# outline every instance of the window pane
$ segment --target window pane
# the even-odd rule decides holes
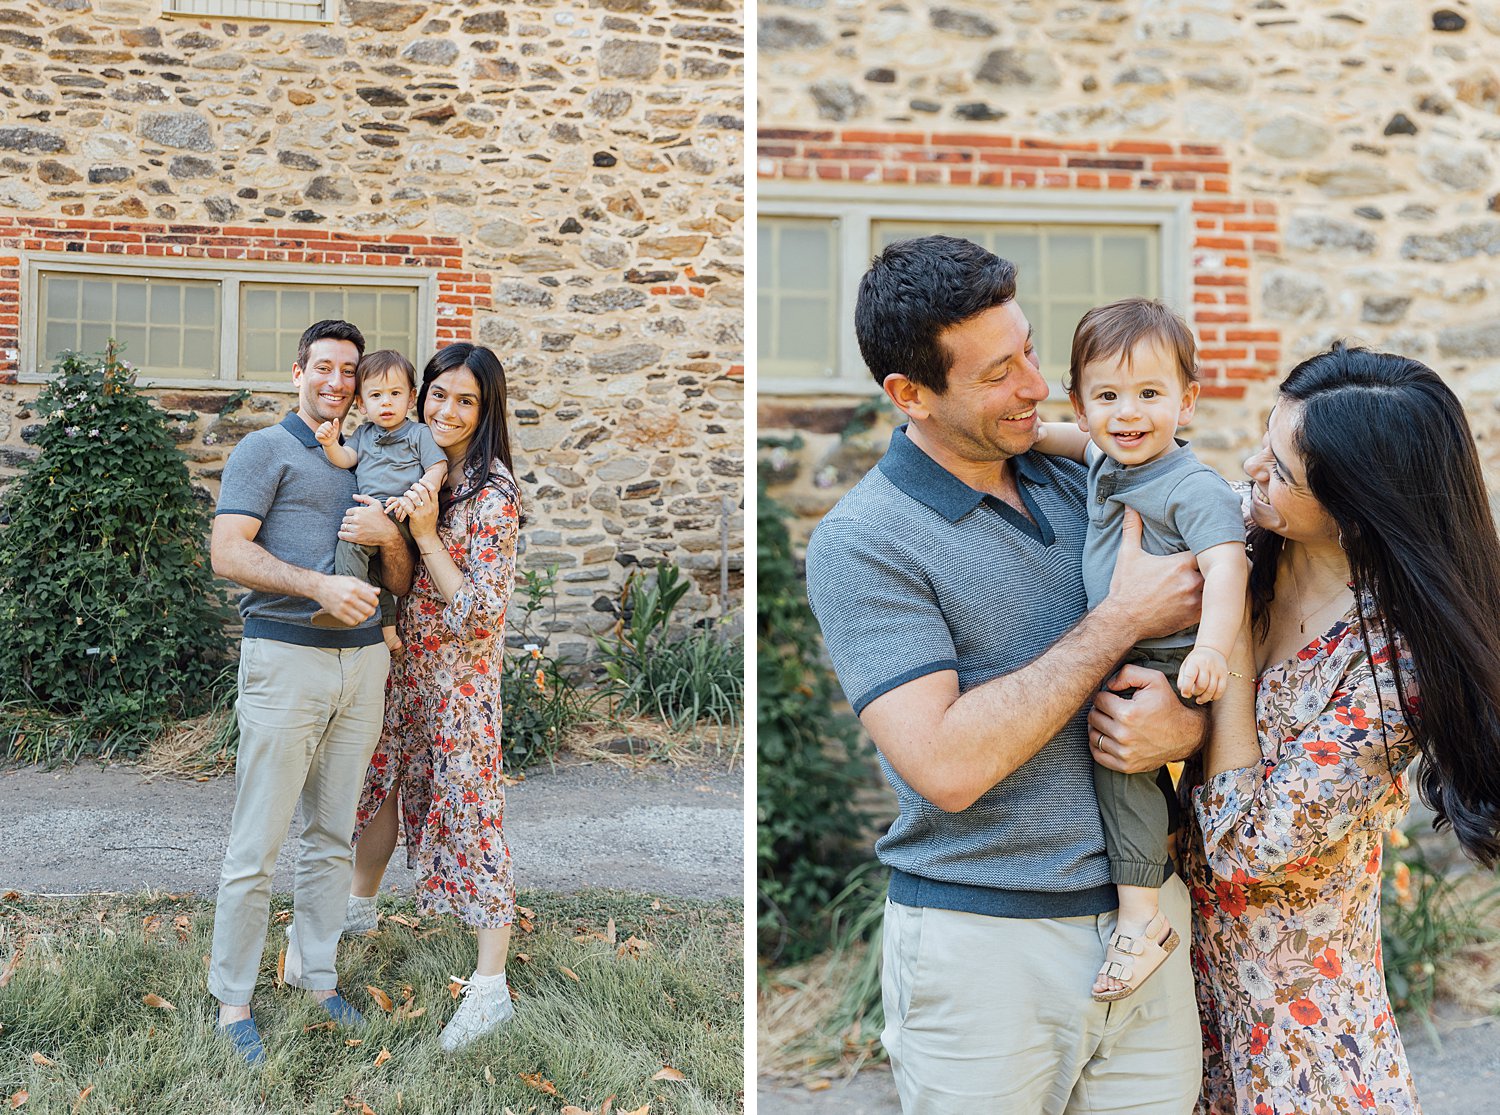
[[[76,350],[78,346],[77,327],[70,323],[58,322],[50,322],[46,327],[42,349],[44,359],[40,363],[39,370],[50,371],[51,366],[61,352],[67,350]]]
[[[1049,273],[1047,283],[1052,292],[1090,292],[1095,289],[1094,272],[1094,237],[1071,234],[1054,234],[1048,237]]]
[[[115,321],[143,324],[147,321],[147,286],[143,283],[114,283],[115,295]],[[207,291],[203,291],[207,295],[212,305],[212,295]]]
[[[147,337],[147,328],[143,325],[122,325],[116,325],[114,336],[120,351],[120,358],[138,366],[146,363]]]
[[[762,249],[757,297],[759,316],[757,341],[760,369],[769,376],[823,379],[835,374],[837,362],[837,304],[836,265],[837,221],[766,217],[759,219],[758,242]]]
[[[204,287],[188,286],[183,290],[183,319],[186,324],[203,327],[216,327],[217,299],[214,291]]]
[[[384,287],[359,284],[297,284],[241,283],[242,321],[251,327],[242,331],[240,342],[240,378],[282,380],[295,360],[297,344],[302,332],[315,321],[327,319],[347,320],[356,325],[366,337],[366,352],[388,347],[415,359],[418,350],[417,323],[417,291],[411,287]]]
[[[113,319],[113,285],[107,282],[85,281],[82,285],[82,320],[92,322],[107,322]]]
[[[43,282],[46,292],[43,299],[46,314],[49,319],[59,319],[76,320],[79,303],[79,283],[74,280],[43,276]]]
[[[1106,236],[1101,238],[1102,254],[1102,295],[1109,300],[1139,295],[1143,292],[1155,288],[1149,277],[1150,257],[1148,241],[1141,237]]]
[[[1053,301],[1049,307],[1049,317],[1043,342],[1042,359],[1049,369],[1055,367],[1060,375],[1066,373],[1070,360],[1073,335],[1082,316],[1095,304],[1091,301]]]

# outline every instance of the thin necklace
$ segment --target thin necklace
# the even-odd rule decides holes
[[[1313,610],[1309,611],[1301,607],[1303,603],[1303,593],[1293,564],[1289,561],[1288,565],[1293,584],[1293,588],[1298,598],[1299,612],[1299,633],[1306,634],[1306,624],[1309,619],[1319,614],[1337,599],[1342,592],[1350,587],[1347,582],[1340,585],[1333,593],[1329,595]]]

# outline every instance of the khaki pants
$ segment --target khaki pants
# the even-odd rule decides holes
[[[1095,1003],[1090,991],[1115,922],[1115,914],[1055,919],[1011,919],[886,903],[882,989],[887,1024],[881,1038],[890,1056],[904,1115],[1096,1115],[1170,1115],[1192,1111],[1202,1082],[1201,1038],[1188,955],[1189,902],[1183,882],[1174,876],[1161,889],[1161,906],[1183,941],[1136,994],[1116,1003]]]
[[[316,991],[336,988],[335,954],[345,915],[352,870],[351,840],[356,807],[381,727],[389,652],[383,643],[351,649],[305,647],[266,639],[245,639],[241,649],[237,710],[240,738],[236,769],[237,795],[218,893],[208,990],[223,1004],[249,1004],[266,939],[271,883],[275,862],[300,799],[303,820],[294,879],[295,918],[302,961],[300,986]]]

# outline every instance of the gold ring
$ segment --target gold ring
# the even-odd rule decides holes
[[[1097,750],[1104,751],[1104,741],[1105,737],[1103,733],[1098,734],[1097,746]]]

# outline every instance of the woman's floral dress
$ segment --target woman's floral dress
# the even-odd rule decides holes
[[[419,871],[418,904],[423,913],[451,913],[470,926],[493,929],[512,924],[516,907],[510,853],[502,831],[504,808],[501,744],[501,683],[506,611],[513,588],[520,507],[519,487],[501,462],[495,461],[483,486],[445,511],[437,532],[464,579],[452,603],[447,603],[434,585],[424,563],[417,564],[412,591],[399,602],[397,628],[406,650],[393,661],[387,684],[383,734],[371,761],[357,814],[355,839],[393,790],[398,792],[409,867]]]
[[[1262,765],[1221,773],[1191,790],[1185,867],[1195,913],[1192,953],[1205,1046],[1204,1090],[1197,1111],[1214,1115],[1331,1115],[1339,1112],[1404,1115],[1421,1111],[1387,995],[1381,959],[1380,912],[1382,837],[1403,817],[1409,802],[1404,773],[1416,750],[1398,701],[1391,647],[1378,635],[1368,596],[1363,604],[1372,650],[1367,650],[1355,610],[1289,660],[1267,669],[1258,680],[1256,710]],[[1409,657],[1399,663],[1409,701],[1416,702]]]

